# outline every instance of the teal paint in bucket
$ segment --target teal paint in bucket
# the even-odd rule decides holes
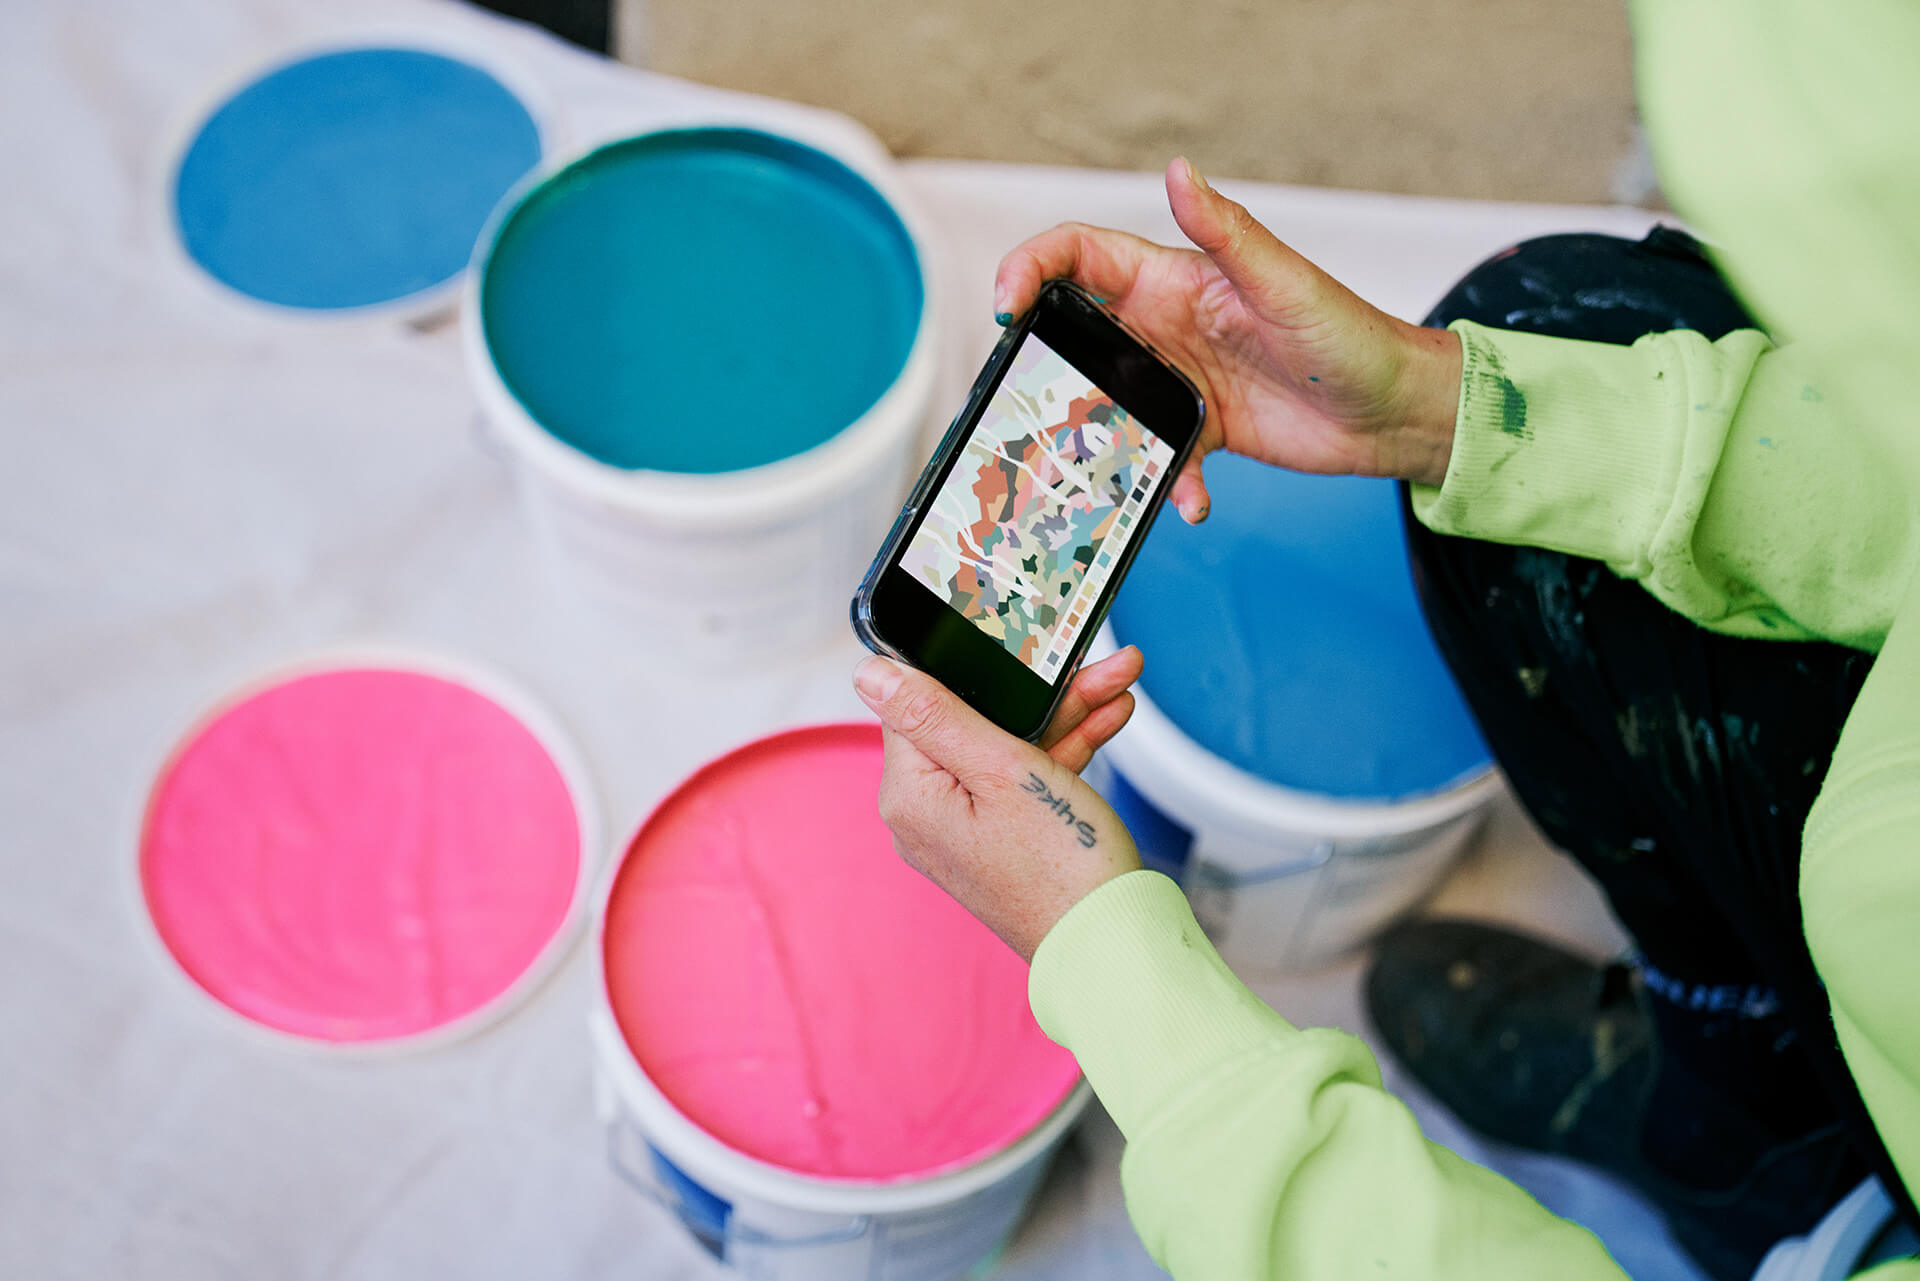
[[[772,134],[736,128],[700,128],[642,135],[594,150],[527,192],[502,222],[482,268],[479,299],[486,346],[502,382],[537,425],[580,452],[611,467],[695,474],[725,473],[772,463],[820,446],[865,414],[899,377],[918,334],[925,300],[918,253],[898,214],[867,180],[820,150]]]
[[[1236,457],[1218,456],[1207,461],[1212,515],[1201,527],[1162,522],[1142,549],[1110,616],[1117,639],[1140,646],[1149,659],[1141,685],[1170,720],[1204,748],[1257,778],[1314,795],[1351,800],[1392,800],[1440,791],[1487,767],[1491,756],[1427,629],[1414,594],[1394,484],[1385,480],[1300,475]]]
[[[402,302],[448,285],[466,268],[485,220],[497,202],[541,157],[540,131],[521,100],[485,71],[460,60],[422,49],[371,47],[331,51],[278,66],[228,96],[208,115],[184,150],[169,193],[175,229],[188,256],[218,282],[250,298],[284,307],[333,313]]]
[[[587,625],[605,628],[634,650],[707,670],[783,660],[845,639],[845,605],[898,507],[930,422],[937,373],[938,313],[922,270],[923,225],[880,144],[853,124],[792,111],[803,142],[778,135],[778,110],[760,127],[683,127],[611,142],[529,179],[496,210],[477,252],[460,313],[461,339],[484,427],[513,464],[523,509],[552,580]]]

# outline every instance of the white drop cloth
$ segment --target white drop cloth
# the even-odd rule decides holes
[[[500,669],[537,694],[575,734],[594,771],[607,832],[623,837],[670,784],[709,756],[777,726],[862,714],[847,685],[856,646],[718,680],[657,671],[554,609],[511,501],[507,467],[480,442],[454,330],[371,320],[317,323],[248,306],[198,278],[171,243],[160,200],[175,148],[211,93],[297,42],[415,30],[505,61],[567,144],[713,112],[779,122],[821,114],[646,75],[581,54],[529,29],[436,0],[10,0],[0,15],[0,419],[9,458],[0,479],[0,1276],[48,1279],[698,1278],[721,1275],[670,1221],[610,1175],[591,1109],[583,1020],[593,973],[584,948],[503,1025],[455,1047],[418,1055],[341,1061],[260,1039],[204,1004],[148,941],[131,879],[137,808],[162,752],[199,711],[238,681],[297,654],[365,641],[447,653]],[[1580,227],[1638,232],[1649,220],[1632,211],[1486,205],[1222,183],[1301,249],[1386,307],[1413,316],[1477,259],[1525,235]],[[1173,239],[1155,176],[921,162],[904,170],[934,226],[948,324],[945,401],[953,402],[993,337],[989,282],[997,255],[1026,234],[1069,216]],[[1117,1183],[1118,1135],[1098,1116],[1073,1146],[999,1275],[1067,1281],[1157,1276],[1126,1225]],[[1591,890],[1509,811],[1445,895],[1452,906],[1516,917],[1600,947],[1616,940]],[[1641,1277],[1684,1276],[1642,1211],[1564,1165],[1506,1162],[1552,1205],[1587,1218]],[[1359,1026],[1357,963],[1266,991],[1294,1019]],[[1476,1152],[1442,1117],[1429,1132]]]

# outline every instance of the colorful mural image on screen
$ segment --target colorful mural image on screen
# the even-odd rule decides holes
[[[1031,335],[1021,347],[952,471],[927,508],[903,558],[903,569],[1041,676],[1051,682],[1064,663],[1128,540],[1138,528],[1140,514],[1172,464],[1174,451],[1057,353]]]

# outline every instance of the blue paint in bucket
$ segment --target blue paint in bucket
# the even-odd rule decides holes
[[[447,283],[463,271],[486,219],[503,194],[539,160],[540,134],[523,104],[486,72],[454,59],[412,48],[367,48],[323,54],[286,65],[245,86],[214,111],[188,146],[175,177],[173,200],[177,229],[188,254],[214,278],[250,297],[295,308],[337,310],[394,302]]]
[[[482,269],[481,311],[487,347],[502,380],[537,424],[586,455],[615,467],[689,473],[725,473],[776,461],[821,444],[864,414],[897,379],[917,335],[924,298],[920,265],[909,232],[883,197],[851,169],[817,150],[772,135],[741,129],[686,129],[646,135],[605,146],[532,189],[503,222]]]
[[[1442,790],[1487,766],[1490,753],[1432,641],[1414,595],[1396,492],[1391,481],[1306,476],[1219,454],[1206,462],[1213,515],[1197,529],[1173,520],[1157,523],[1111,611],[1118,641],[1139,645],[1148,659],[1142,683],[1149,697],[1183,733],[1213,754],[1269,782],[1338,799],[1397,800]]]
[[[1177,880],[1181,877],[1191,853],[1195,835],[1155,807],[1117,770],[1110,770],[1099,790],[1134,840],[1143,865]]]

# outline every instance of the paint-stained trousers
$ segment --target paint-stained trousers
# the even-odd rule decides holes
[[[1597,879],[1645,960],[1645,979],[1670,1028],[1698,1014],[1698,1025],[1662,1041],[1665,1073],[1689,1076],[1707,1093],[1748,1087],[1784,1137],[1839,1120],[1866,1164],[1892,1189],[1900,1188],[1838,1049],[1824,995],[1804,941],[1797,890],[1800,833],[1871,659],[1839,645],[1733,639],[1703,630],[1598,562],[1549,551],[1435,535],[1413,519],[1405,515],[1416,585],[1433,634],[1517,795],[1541,829]],[[1628,344],[1646,333],[1689,327],[1712,338],[1754,324],[1689,237],[1663,228],[1639,243],[1598,235],[1543,237],[1487,262],[1459,283],[1427,320],[1438,327],[1458,319],[1563,337]]]

